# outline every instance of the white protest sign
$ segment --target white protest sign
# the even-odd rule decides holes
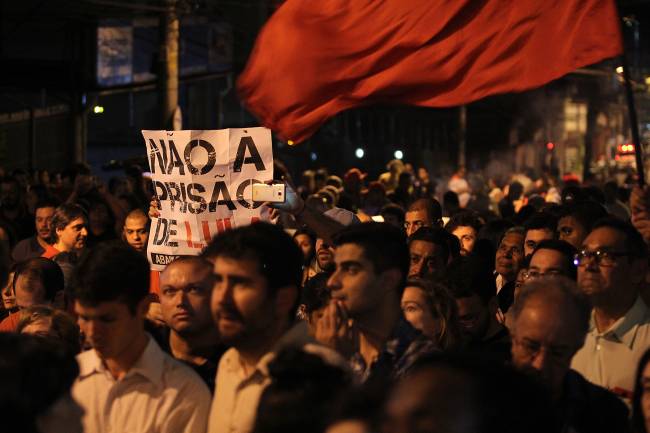
[[[148,258],[154,270],[163,270],[166,265],[179,255],[197,255],[216,234],[225,230],[249,224],[260,219],[268,219],[267,209],[252,201],[252,184],[271,180],[273,172],[272,139],[269,128],[253,128],[195,131],[142,131],[146,146],[150,169],[155,193],[161,204],[160,217],[152,219],[148,247]]]

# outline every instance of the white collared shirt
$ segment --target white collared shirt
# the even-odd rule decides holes
[[[589,331],[586,337],[584,346],[577,352],[572,361],[571,367],[593,383],[609,389],[620,395],[631,395],[634,389],[635,373],[640,359],[643,354],[650,346],[650,310],[639,296],[633,305],[624,316],[619,319],[607,330],[603,332],[599,332],[595,324],[593,312]]]
[[[153,338],[148,337],[149,341],[142,355],[122,379],[116,380],[110,373],[94,349],[82,353],[77,356],[80,373],[72,388],[73,397],[85,410],[83,421],[85,433],[202,433],[206,432],[211,395],[206,385],[194,371],[163,352]]]
[[[303,321],[299,321],[282,336],[271,351],[262,356],[252,373],[247,376],[242,366],[239,353],[235,348],[230,348],[221,358],[217,373],[214,399],[210,413],[208,433],[248,433],[253,430],[258,404],[262,393],[271,381],[267,365],[274,359],[275,355],[282,347],[301,347],[305,351],[319,356],[329,363],[347,369],[347,364],[340,355],[332,350],[318,344],[309,336],[307,323]]]

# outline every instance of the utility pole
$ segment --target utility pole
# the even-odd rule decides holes
[[[459,108],[459,117],[458,150],[458,168],[466,165],[466,105],[461,105]]]
[[[160,57],[159,94],[162,100],[161,109],[161,127],[168,129],[174,129],[174,118],[177,114],[178,104],[179,68],[179,21],[177,11],[177,0],[164,0],[165,4],[165,11],[161,14],[160,21]]]

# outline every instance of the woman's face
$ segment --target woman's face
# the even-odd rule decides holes
[[[641,407],[643,415],[645,421],[646,431],[650,432],[650,363],[647,363],[642,373],[641,378],[641,386],[642,390],[641,403]]]
[[[297,244],[301,249],[303,254],[304,259],[308,259],[313,256],[314,250],[314,246],[312,243],[311,239],[308,235],[304,234],[300,234],[296,236],[295,235],[294,239]]]
[[[8,310],[17,307],[13,286],[14,272],[10,272],[7,284],[2,290],[1,295],[4,308]]]
[[[434,317],[433,310],[429,306],[424,293],[419,287],[411,286],[407,286],[404,291],[402,298],[401,305],[403,313],[407,321],[415,328],[419,330],[426,336],[437,341],[440,335],[442,328],[442,320],[438,317]]]

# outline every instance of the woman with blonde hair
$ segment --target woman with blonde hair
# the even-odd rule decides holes
[[[457,348],[461,341],[458,314],[456,302],[445,286],[420,278],[409,278],[403,292],[401,304],[403,313],[407,321],[424,335],[436,342],[442,350]]]

